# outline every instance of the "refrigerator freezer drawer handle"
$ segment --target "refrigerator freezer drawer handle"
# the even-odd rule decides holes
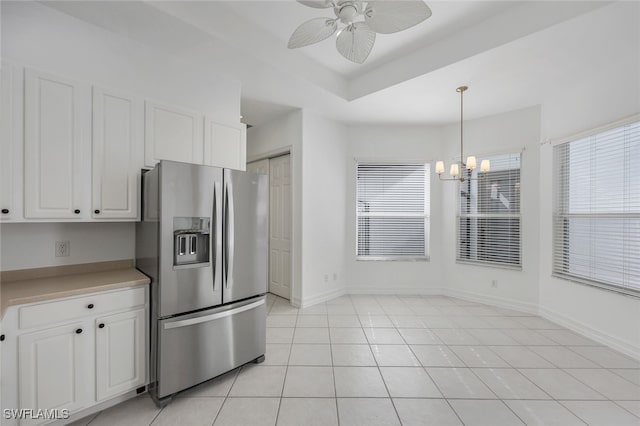
[[[205,316],[201,317],[178,321],[164,324],[164,328],[165,330],[183,327],[211,321],[222,318],[230,316],[246,311],[253,309],[265,304],[265,300],[263,298],[262,300],[233,309],[226,311]]]

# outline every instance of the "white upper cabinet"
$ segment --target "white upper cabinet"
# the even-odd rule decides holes
[[[203,116],[196,112],[173,106],[164,105],[150,101],[145,101],[145,166],[154,167],[157,162],[162,159],[191,163],[202,164],[203,160],[202,131]]]
[[[24,189],[25,218],[55,219],[60,218],[90,218],[89,211],[88,177],[89,151],[90,101],[89,86],[33,70],[27,69],[25,73],[25,84]]]
[[[23,74],[23,70],[15,65],[3,62],[0,68],[0,221],[10,220],[22,217],[22,137]]]
[[[93,87],[92,183],[92,214],[94,219],[138,219],[139,203],[139,182],[140,170],[143,165],[143,145],[142,141],[143,127],[143,114],[142,103],[129,95]]]
[[[239,170],[246,170],[246,125],[240,123],[234,126],[220,124],[208,119],[205,129],[204,157],[206,165],[228,168]]]

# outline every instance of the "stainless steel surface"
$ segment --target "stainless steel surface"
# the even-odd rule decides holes
[[[195,262],[189,268],[182,264],[180,268],[174,267],[174,236],[186,217],[188,229],[193,227],[187,220],[200,218],[212,221],[214,214],[214,182],[222,182],[222,169],[168,161],[162,161],[159,166],[160,232],[160,268],[159,285],[157,290],[158,304],[158,317],[162,318],[219,305],[222,301],[221,285],[213,290],[214,275],[209,263],[210,257],[206,263]],[[184,251],[181,246],[178,251],[186,253],[181,257],[187,257],[189,238],[186,234],[184,240]],[[208,245],[207,250],[210,255],[214,250]],[[189,258],[183,263],[190,263],[194,261]],[[209,245],[217,236],[210,238]],[[214,224],[213,229],[217,228]]]
[[[258,358],[265,358],[266,308],[263,294],[267,292],[267,248],[268,240],[267,207],[267,181],[265,176],[204,166],[162,160],[154,169],[143,174],[142,221],[136,225],[136,266],[151,278],[151,328],[150,393],[156,403],[162,405],[169,401],[174,393],[195,385]]]
[[[224,174],[225,187],[229,196],[225,196],[225,211],[229,218],[225,224],[225,235],[232,231],[232,238],[228,241],[225,260],[227,281],[223,294],[223,304],[247,298],[257,294],[263,294],[267,292],[268,280],[268,266],[267,262],[268,244],[268,182],[266,176],[257,174],[225,169]]]
[[[265,353],[266,306],[263,295],[257,303],[255,299],[201,312],[183,317],[159,320],[159,336],[157,397],[162,398],[222,374],[238,366],[254,360]],[[244,306],[252,306],[243,310]]]
[[[213,252],[213,278],[212,289],[216,292],[222,292],[222,274],[223,270],[222,265],[222,260],[223,254],[222,247],[223,243],[222,222],[223,222],[222,209],[223,205],[222,200],[222,192],[221,188],[222,182],[215,180],[213,188],[213,200],[214,204],[213,208],[214,214],[213,220],[215,233],[212,244]]]
[[[199,323],[206,322],[240,313],[257,307],[266,303],[263,297],[262,299],[256,302],[250,303],[237,308],[232,309],[222,312],[203,316],[193,317],[189,319],[185,319],[173,322],[169,322],[164,324],[164,329],[178,328],[197,324]]]

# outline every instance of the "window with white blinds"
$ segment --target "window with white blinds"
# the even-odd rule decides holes
[[[473,178],[481,177],[477,180],[467,180],[459,184],[459,200],[457,261],[461,262],[521,268],[521,227],[520,204],[520,153],[482,158],[490,160],[491,171],[485,174],[479,173],[477,169],[470,173],[465,170],[466,176]]]
[[[357,225],[357,255],[359,259],[381,260],[428,259],[429,209],[429,165],[422,163],[382,163],[362,162],[357,164]]]
[[[554,202],[553,225],[553,269],[554,275],[635,294],[640,290],[640,175],[638,169],[640,162],[640,121],[554,146]]]

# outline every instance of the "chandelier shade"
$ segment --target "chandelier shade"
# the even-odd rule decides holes
[[[441,177],[445,171],[445,166],[444,161],[438,160],[435,167],[435,172],[441,181],[458,181],[463,182],[469,180],[476,180],[485,178],[487,173],[490,171],[490,160],[482,160],[480,164],[480,171],[482,174],[472,178],[471,172],[477,168],[477,158],[474,156],[468,156],[465,161],[463,161],[464,157],[463,152],[463,122],[463,94],[469,88],[466,86],[459,86],[456,90],[460,95],[460,158],[459,162],[454,163],[450,166],[449,173],[452,177],[448,178]],[[469,171],[468,176],[463,173],[465,169]]]

